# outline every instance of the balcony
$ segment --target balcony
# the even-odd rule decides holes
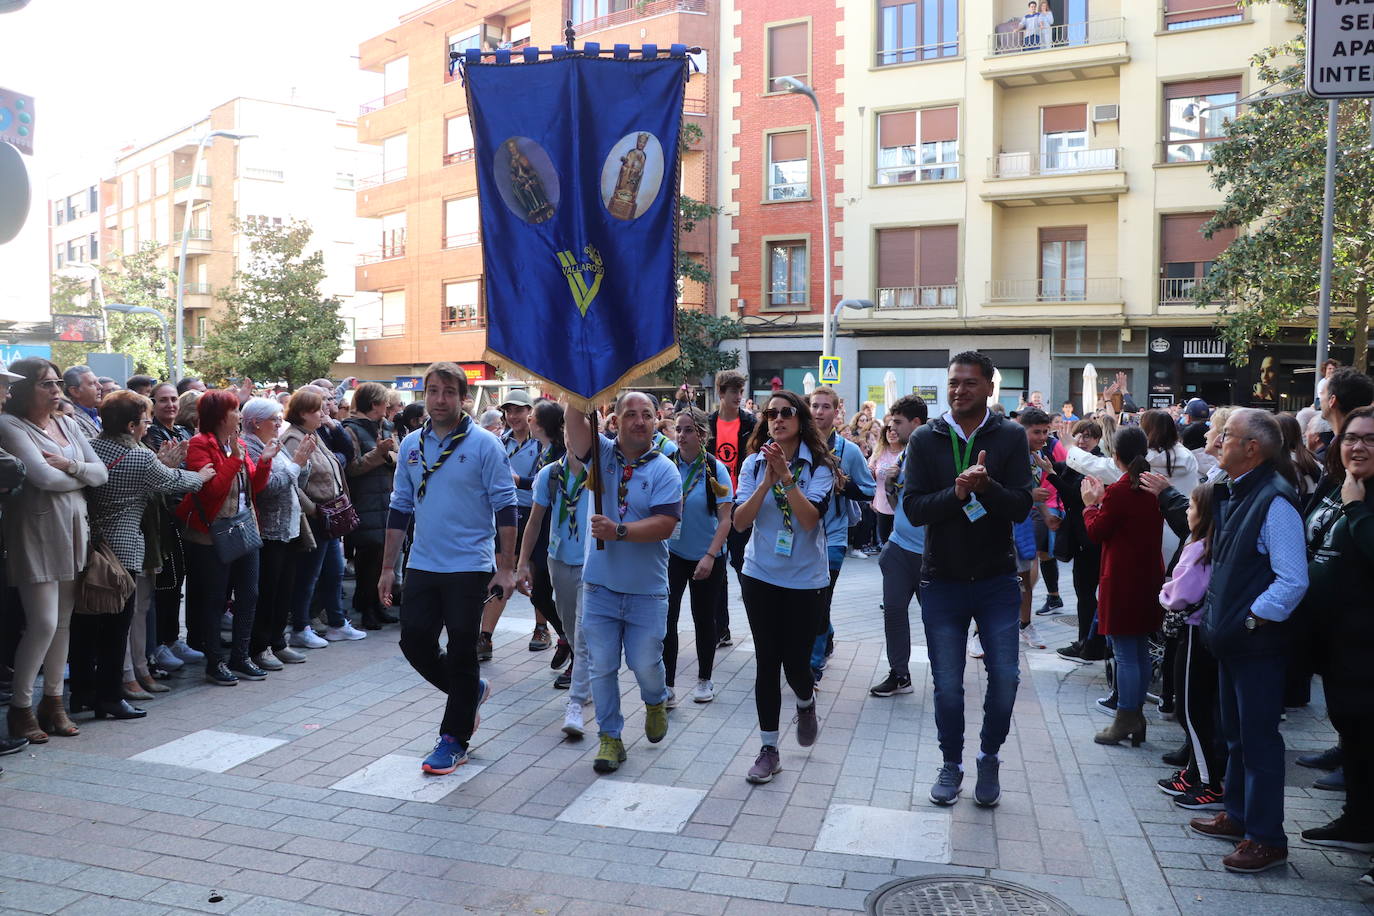
[[[981,73],[985,79],[994,80],[1004,88],[1011,88],[1118,76],[1122,65],[1130,61],[1125,38],[1125,19],[1119,17],[1051,26],[1046,42],[1039,43],[1039,36],[1029,36],[1023,31],[994,32],[989,36],[986,63]]]
[[[644,19],[676,13],[707,14],[707,0],[642,0],[629,8],[574,24],[574,28],[579,39],[598,31],[639,22]]]
[[[406,328],[405,323],[386,325],[376,325],[357,328],[355,332],[355,340],[371,340],[404,337]]]
[[[191,183],[191,175],[187,174],[174,180],[172,186],[174,190],[178,190],[190,187]],[[212,184],[211,176],[203,174],[197,180],[198,185],[206,187],[210,187]]]
[[[355,188],[360,191],[366,190],[393,182],[403,180],[407,177],[407,169],[404,165],[369,177],[357,179]]]
[[[363,103],[359,107],[359,116],[365,115],[406,100],[407,90],[403,88],[385,95],[379,98]]]
[[[443,247],[446,249],[468,247],[479,244],[480,238],[480,234],[475,231],[473,232],[461,233],[445,237]]]
[[[185,283],[183,287],[183,307],[187,309],[200,308],[209,309],[213,304],[213,294],[212,285],[208,283]]]
[[[470,330],[479,330],[486,327],[485,312],[475,306],[466,306],[446,309],[447,313],[441,316],[441,332],[450,332]]]
[[[471,148],[444,154],[443,159],[443,165],[448,166],[472,160],[475,156],[475,149]]]
[[[1062,150],[1050,153],[1015,152],[1001,153],[988,159],[988,190],[981,193],[981,199],[1006,207],[1077,203],[1098,203],[1114,201],[1128,190],[1124,166],[1124,150],[1120,148]]]
[[[887,288],[877,288],[875,301],[879,311],[910,309],[950,309],[958,307],[958,288],[955,284],[946,286],[930,286]]]
[[[187,249],[187,256],[205,255],[212,253],[211,238],[211,229],[193,228],[188,232]],[[178,232],[174,235],[172,241],[178,257],[180,254],[180,246],[182,234]]]
[[[397,259],[404,258],[406,253],[406,246],[404,242],[394,243],[379,249],[357,255],[357,266],[362,267],[381,262]]]
[[[1160,282],[1159,307],[1158,311],[1163,314],[1188,314],[1199,308],[1205,309],[1205,305],[1200,306],[1194,298],[1193,291],[1200,280],[1197,278],[1161,278]],[[1230,303],[1229,299],[1213,300],[1210,304],[1215,306]]]
[[[998,280],[988,281],[987,294],[987,303],[991,305],[1031,305],[1047,303],[1122,304],[1122,280],[1118,277],[1089,278]]]
[[[212,187],[211,176],[202,173],[196,180],[196,187],[192,187],[190,174],[174,179],[172,186],[175,205],[186,204],[198,200],[207,200],[210,195],[204,190]]]

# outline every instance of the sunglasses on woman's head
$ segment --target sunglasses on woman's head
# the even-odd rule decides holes
[[[781,408],[767,408],[762,413],[763,417],[768,421],[772,421],[780,418],[785,419],[790,419],[796,417],[798,413],[797,408],[790,406],[786,406]]]

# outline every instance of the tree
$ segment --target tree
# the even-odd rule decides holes
[[[161,377],[168,371],[161,324],[154,315],[107,312],[103,317],[107,334],[107,342],[54,342],[53,361],[64,368],[86,362],[88,353],[102,349],[130,356],[135,372]],[[174,303],[165,291],[175,282],[175,272],[159,265],[164,248],[153,242],[148,242],[135,252],[115,252],[111,263],[98,267],[106,302],[154,307],[170,318]],[[102,315],[99,303],[92,294],[90,281],[54,275],[51,286],[50,305],[52,313]]]
[[[1208,237],[1221,228],[1247,227],[1216,261],[1208,277],[1193,289],[1198,305],[1221,302],[1219,331],[1230,342],[1233,363],[1244,365],[1255,342],[1276,336],[1283,326],[1312,319],[1319,291],[1327,103],[1297,95],[1268,102],[1252,103],[1230,123],[1226,139],[1213,146],[1209,168],[1214,186],[1227,194],[1224,202],[1202,231]],[[1370,127],[1369,107],[1364,102],[1345,102],[1339,109],[1332,300],[1342,311],[1333,315],[1333,330],[1354,344],[1356,368],[1367,371],[1369,308],[1374,285],[1374,156],[1367,147]],[[1262,50],[1252,58],[1262,85],[1273,87],[1271,93],[1304,86],[1305,38],[1301,34],[1288,43]],[[1305,18],[1305,0],[1291,0],[1287,4]],[[1270,0],[1241,0],[1246,6]]]
[[[54,274],[51,278],[50,291],[50,310],[52,314],[85,315],[98,315],[100,310],[93,296],[84,304],[79,301],[82,296],[90,296],[91,291],[90,282]],[[52,361],[62,369],[84,363],[88,354],[96,345],[91,343],[53,340],[52,349]]]
[[[219,291],[218,296],[229,305],[224,317],[212,325],[205,342],[205,354],[197,363],[209,375],[220,377],[243,376],[270,381],[282,380],[292,387],[326,374],[342,350],[340,340],[346,325],[338,315],[339,299],[321,297],[320,285],[325,276],[323,252],[303,253],[313,233],[308,223],[297,219],[279,227],[258,219],[235,221],[236,229],[250,241],[248,266],[234,274],[235,288]]]

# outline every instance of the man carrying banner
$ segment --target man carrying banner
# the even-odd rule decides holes
[[[479,676],[477,641],[486,596],[507,596],[513,592],[517,518],[515,490],[509,463],[499,440],[460,410],[468,388],[464,371],[451,362],[436,362],[427,369],[424,378],[425,405],[429,418],[422,428],[408,435],[399,448],[378,591],[383,607],[390,607],[398,555],[408,527],[413,521],[414,533],[405,576],[405,598],[401,613],[400,649],[415,670],[448,696],[436,748],[422,763],[423,773],[445,775],[468,761],[468,744],[479,721],[478,706],[490,696],[490,684]],[[446,652],[438,647],[440,629],[448,630]],[[499,534],[500,549],[496,554],[494,536]]]
[[[583,570],[582,637],[587,648],[592,690],[600,732],[600,746],[593,765],[597,773],[613,773],[626,758],[618,679],[622,647],[626,662],[635,675],[646,708],[645,729],[647,740],[655,744],[667,736],[667,691],[662,653],[667,617],[669,540],[681,517],[681,479],[673,462],[651,447],[656,427],[656,404],[650,396],[634,391],[620,395],[615,408],[620,433],[614,441],[593,431],[585,413],[568,411],[566,433],[573,473],[594,461],[599,462],[602,513],[590,517],[591,536],[606,543],[603,550],[590,544]]]

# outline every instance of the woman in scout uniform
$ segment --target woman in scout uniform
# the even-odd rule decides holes
[[[677,704],[674,688],[678,648],[677,626],[684,589],[690,587],[698,664],[697,684],[692,693],[693,702],[707,703],[715,697],[711,680],[716,641],[716,608],[726,569],[722,556],[724,544],[730,529],[731,495],[730,477],[726,466],[703,448],[710,424],[705,412],[694,406],[684,408],[675,419],[679,450],[673,456],[682,479],[683,515],[669,542],[669,609],[663,652],[670,708]]]
[[[742,571],[742,595],[756,647],[756,702],[763,748],[746,776],[751,783],[767,783],[781,768],[778,747],[781,696],[779,673],[784,673],[797,698],[797,741],[803,748],[813,744],[819,732],[810,659],[817,618],[829,579],[824,528],[820,523],[835,485],[832,455],[819,436],[806,403],[800,396],[786,390],[773,393],[749,442],[749,454],[740,471],[733,526],[741,531],[753,528]]]

